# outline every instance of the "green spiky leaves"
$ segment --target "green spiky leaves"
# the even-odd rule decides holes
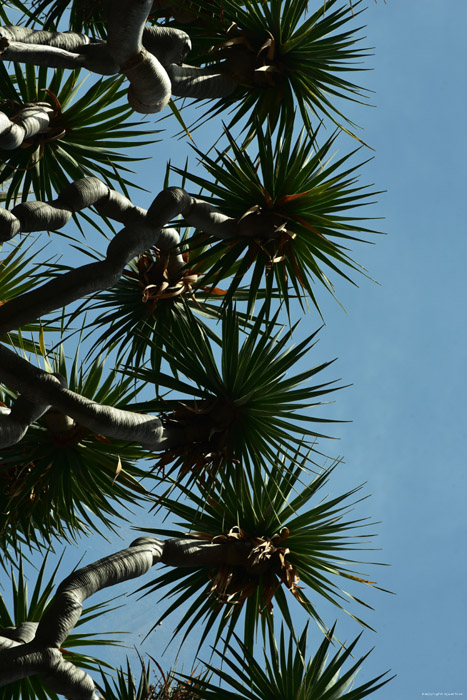
[[[263,650],[263,663],[259,663],[249,648],[236,636],[238,650],[229,645],[228,654],[215,651],[226,667],[220,669],[206,663],[214,678],[209,681],[200,680],[193,696],[198,700],[333,700],[343,698],[350,700],[360,700],[374,692],[391,680],[387,678],[383,680],[385,673],[354,688],[354,679],[368,654],[352,662],[352,653],[359,640],[360,635],[345,649],[340,649],[329,659],[332,649],[330,640],[335,629],[331,629],[331,637],[324,638],[313,657],[307,655],[307,626],[304,630],[297,641],[290,635],[287,643],[286,636],[282,628],[279,643],[270,634],[268,650]],[[218,679],[224,682],[222,689],[213,681]]]
[[[20,147],[13,150],[0,150],[0,183],[8,183],[7,203],[19,199],[26,200],[31,190],[38,200],[51,200],[70,182],[85,176],[98,176],[111,186],[116,182],[126,191],[126,185],[132,185],[125,175],[130,172],[126,164],[139,159],[130,156],[127,151],[130,147],[148,145],[156,140],[150,135],[158,132],[135,129],[137,123],[129,121],[133,111],[118,101],[126,93],[121,87],[123,78],[107,78],[94,82],[84,93],[82,81],[78,82],[79,72],[74,71],[66,76],[63,70],[54,71],[53,76],[43,67],[37,69],[31,65],[25,66],[24,71],[15,63],[15,73],[10,76],[4,65],[0,63],[1,109],[13,122],[26,104],[43,103],[53,110],[47,128],[30,137]]]
[[[129,263],[117,285],[96,295],[88,309],[99,312],[92,324],[95,329],[105,328],[105,332],[100,335],[94,345],[104,350],[117,345],[119,357],[129,355],[133,364],[141,365],[150,353],[152,370],[158,371],[165,342],[180,321],[186,320],[186,307],[194,313],[189,320],[199,322],[207,333],[211,332],[202,319],[218,320],[222,314],[220,304],[214,302],[214,298],[223,298],[225,290],[205,287],[198,269],[196,275],[190,268],[187,254],[187,266],[172,273],[168,255],[164,255],[158,248],[152,248]],[[113,333],[107,329],[117,322],[119,326]],[[235,298],[241,297],[238,292]]]
[[[167,396],[137,405],[144,412],[161,412],[168,436],[168,446],[158,466],[172,465],[171,470],[178,468],[181,474],[214,473],[221,467],[240,462],[244,469],[251,463],[262,464],[272,460],[288,446],[292,449],[302,442],[302,435],[313,442],[322,432],[306,425],[330,422],[324,418],[309,415],[305,410],[319,405],[322,397],[336,390],[333,381],[306,386],[331,363],[327,362],[293,375],[292,366],[301,359],[312,346],[316,333],[292,347],[293,329],[283,332],[277,324],[277,314],[268,321],[266,304],[254,323],[245,328],[233,309],[226,307],[222,321],[222,337],[207,334],[199,324],[190,320],[191,315],[188,308],[186,319],[182,319],[166,342],[164,357],[175,376],[144,368],[132,370],[129,374],[142,381],[155,384],[158,396],[167,388],[177,393],[180,398]]]
[[[183,631],[186,637],[197,623],[203,623],[202,641],[210,629],[216,629],[216,642],[225,631],[228,640],[237,625],[243,621],[242,637],[251,648],[257,626],[268,619],[273,607],[278,609],[287,625],[293,628],[290,605],[293,600],[325,630],[319,611],[319,600],[324,599],[344,610],[345,601],[364,603],[341,587],[343,581],[352,581],[356,585],[374,585],[367,576],[355,570],[356,561],[350,553],[367,548],[363,542],[372,535],[359,533],[360,529],[368,526],[364,519],[348,518],[353,498],[358,488],[334,498],[322,500],[317,494],[325,485],[335,465],[323,470],[309,482],[303,459],[290,462],[276,459],[268,477],[258,468],[250,481],[243,474],[232,478],[222,477],[202,489],[198,497],[187,487],[178,486],[189,501],[165,497],[161,503],[180,520],[175,524],[193,537],[220,544],[229,552],[228,563],[195,571],[178,569],[163,573],[140,589],[151,592],[167,586],[169,590],[164,596],[175,601],[165,609],[161,620],[184,604],[188,606],[173,634]],[[179,536],[174,530],[150,529],[151,534]]]
[[[11,574],[12,602],[11,608],[6,602],[2,594],[0,594],[0,630],[10,627],[18,627],[25,622],[37,625],[52,601],[61,559],[52,571],[47,570],[47,554],[35,574],[35,582],[32,592],[28,594],[27,578],[21,560],[16,574],[12,568]],[[104,601],[91,606],[86,606],[76,624],[75,631],[69,635],[61,651],[64,659],[85,670],[95,672],[105,668],[110,669],[109,664],[97,657],[96,652],[91,656],[80,651],[80,649],[94,647],[97,652],[98,647],[119,646],[120,642],[109,637],[107,633],[100,634],[90,631],[82,631],[77,628],[87,625],[93,620],[92,629],[95,629],[95,621],[106,613],[116,609],[121,606],[108,607],[111,601]],[[58,696],[52,691],[46,688],[40,676],[32,675],[24,679],[0,688],[0,700],[58,700]]]
[[[169,27],[187,29],[194,47],[183,66],[175,53],[166,66],[175,95],[211,100],[199,121],[226,114],[228,125],[217,152],[201,140],[196,151],[206,172],[175,169],[194,192],[170,190],[165,196],[175,203],[165,216],[158,203],[136,216],[146,232],[148,249],[125,265],[120,281],[69,309],[70,322],[82,320],[87,357],[81,368],[77,356],[67,370],[64,353],[48,364],[43,326],[29,326],[36,338],[27,346],[23,328],[2,339],[66,378],[69,389],[98,405],[160,413],[163,432],[151,465],[157,494],[148,494],[140,482],[147,453],[131,444],[97,435],[53,408],[31,425],[23,440],[0,454],[0,537],[3,571],[24,545],[36,550],[60,538],[71,541],[83,532],[110,527],[137,502],[167,511],[170,524],[154,521],[154,534],[181,539],[185,555],[197,549],[208,551],[207,559],[170,557],[171,543],[163,543],[171,569],[157,567],[142,590],[160,595],[163,605],[150,624],[177,617],[172,634],[186,640],[202,625],[200,645],[212,640],[225,665],[193,679],[186,696],[171,672],[152,688],[144,665],[139,680],[121,670],[114,682],[104,675],[101,688],[108,698],[176,697],[263,700],[339,699],[359,700],[385,684],[383,675],[357,687],[351,682],[363,659],[350,660],[356,643],[332,653],[333,632],[325,615],[328,604],[368,626],[358,615],[359,606],[371,607],[375,577],[366,571],[371,547],[369,522],[360,509],[360,487],[327,496],[324,489],[336,464],[317,467],[317,444],[333,416],[320,408],[340,386],[327,378],[328,361],[313,365],[305,356],[315,343],[316,332],[304,339],[293,323],[299,305],[321,308],[320,288],[342,296],[338,284],[365,273],[351,249],[377,234],[362,208],[379,193],[360,183],[356,151],[334,154],[339,127],[359,140],[350,110],[367,101],[365,91],[352,81],[368,51],[361,39],[362,0],[272,0],[167,0],[151,3],[121,3],[35,0],[23,21],[38,28],[86,30],[96,41],[105,37],[108,12],[125,15],[137,34],[158,17],[172,17]],[[9,65],[0,67],[2,147],[0,169],[1,201],[51,200],[71,181],[94,175],[123,191],[131,184],[129,146],[150,144],[155,138],[135,123],[122,99],[121,77],[107,77],[78,85],[78,73]],[[0,304],[30,291],[24,245],[0,263]],[[306,632],[297,632],[294,611],[311,619],[326,635],[311,658],[306,649]],[[113,192],[101,210],[123,224],[131,238],[132,207]],[[15,698],[46,700],[47,692],[32,677],[14,689]],[[191,227],[189,235],[157,249],[157,231],[171,223],[178,229]],[[24,586],[14,582],[16,618],[9,618],[0,599],[0,625],[19,624]],[[0,413],[8,429],[16,393],[2,385]],[[121,69],[153,84],[137,55]],[[259,630],[270,647],[261,665],[253,652]],[[115,361],[114,371],[106,372],[95,353],[104,351]],[[191,139],[178,103],[170,106],[186,135]],[[272,612],[286,630],[276,645]],[[111,263],[115,254],[124,236],[118,236],[107,252]],[[51,276],[75,261],[48,264]],[[79,214],[104,233],[94,215]],[[272,300],[279,299],[282,307],[271,315]],[[150,391],[135,405],[138,388]],[[42,593],[36,589],[32,597],[42,605]],[[291,327],[279,328],[283,317]],[[267,301],[258,314],[259,299]]]
[[[126,673],[119,669],[117,675],[112,684],[106,674],[102,674],[102,682],[99,686],[106,700],[196,700],[198,696],[197,691],[202,681],[206,679],[206,674],[188,676],[182,681],[175,677],[175,671],[164,672],[155,659],[151,657],[155,664],[160,674],[154,681],[150,682],[150,664],[146,664],[140,659],[141,668],[139,678],[134,678],[128,659]]]
[[[211,177],[207,179],[186,170],[176,170],[188,180],[203,188],[202,197],[238,222],[238,235],[230,240],[218,242],[199,255],[198,261],[211,264],[204,283],[214,283],[219,279],[233,275],[226,301],[248,272],[250,307],[263,283],[268,290],[277,289],[287,302],[293,292],[299,299],[308,294],[317,308],[316,281],[333,293],[333,286],[328,276],[335,274],[351,281],[348,271],[364,271],[349,255],[348,245],[377,232],[366,227],[366,218],[352,210],[372,202],[370,198],[377,193],[358,183],[357,170],[361,164],[352,165],[348,163],[353,153],[333,158],[336,133],[320,147],[316,136],[312,139],[303,134],[294,140],[292,123],[284,138],[272,137],[270,132],[263,133],[259,127],[257,134],[258,154],[252,159],[246,149],[237,145],[230,132],[226,132],[231,152],[219,152],[216,159],[197,151],[202,163]],[[205,236],[199,235],[200,240],[205,241]],[[197,236],[191,246],[196,246]]]
[[[32,271],[28,265],[28,257],[31,253],[33,246],[25,246],[24,241],[13,248],[9,245],[3,250],[4,254],[0,260],[0,306],[20,295],[31,291],[47,273],[47,265],[36,263]],[[17,331],[10,332],[1,338],[1,342],[26,352],[41,352],[40,345],[29,338],[29,334],[34,331],[43,334],[43,327],[37,323],[27,325]],[[45,329],[51,332],[59,329],[50,325]],[[36,251],[36,255],[41,251]]]
[[[354,24],[361,2],[345,2],[338,4],[337,0],[328,0],[308,16],[308,0],[252,0],[246,4],[237,0],[225,0],[213,3],[209,0],[196,0],[184,3],[186,10],[198,20],[187,25],[193,44],[193,51],[188,55],[187,62],[196,65],[216,66],[238,85],[229,97],[218,100],[206,113],[212,117],[230,109],[234,112],[230,126],[244,118],[250,138],[255,131],[257,120],[261,123],[268,121],[273,130],[278,125],[283,132],[287,131],[297,108],[307,130],[312,132],[312,120],[315,128],[324,115],[346,130],[355,126],[341,111],[338,101],[348,100],[361,102],[366,100],[364,90],[347,79],[349,72],[361,70],[362,59],[368,56],[368,49],[361,47],[360,27]]]

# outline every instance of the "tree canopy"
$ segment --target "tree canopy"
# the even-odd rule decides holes
[[[361,75],[370,51],[362,34],[362,0],[112,0],[32,0],[12,0],[0,9],[0,172],[2,205],[0,212],[0,542],[3,572],[11,578],[14,611],[0,598],[0,698],[148,699],[359,700],[389,682],[387,672],[367,681],[356,675],[367,656],[355,657],[357,641],[341,642],[336,624],[321,612],[323,600],[367,629],[365,588],[381,588],[371,573],[373,522],[352,512],[365,497],[361,486],[324,496],[341,459],[327,456],[338,430],[325,406],[344,385],[328,375],[334,359],[318,359],[315,344],[324,321],[322,295],[334,295],[337,278],[354,285],[359,275],[370,276],[357,260],[359,244],[376,241],[379,230],[372,206],[379,192],[360,175],[372,152],[346,111],[347,104],[368,102]],[[167,619],[173,626],[173,644],[184,645],[196,633],[198,664],[191,675],[156,665],[160,681],[152,681],[151,662],[141,656],[141,669],[113,668],[88,650],[118,642],[78,628],[101,617],[110,604],[84,604],[98,590],[143,576],[138,591],[163,603],[163,612],[149,627]],[[59,543],[82,547],[88,534],[117,531],[138,507],[154,513],[154,525],[121,550],[70,572],[54,590],[60,563],[47,580],[46,563]],[[161,164],[157,148],[165,138],[166,118],[179,126],[190,161]],[[141,206],[145,182],[137,175],[142,149],[166,177],[147,208]],[[29,558],[38,568],[32,595],[27,592],[23,563]],[[67,250],[63,260],[48,256],[47,236]],[[200,145],[194,137],[209,125],[209,141]],[[208,636],[213,635],[215,651],[209,657]],[[344,155],[333,156],[338,141]]]

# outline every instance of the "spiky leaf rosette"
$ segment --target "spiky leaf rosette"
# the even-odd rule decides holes
[[[128,369],[127,374],[145,382],[155,384],[158,398],[166,388],[178,394],[174,399],[169,395],[136,405],[143,412],[160,412],[167,431],[167,448],[157,466],[164,467],[171,464],[170,472],[178,468],[180,476],[213,475],[220,468],[233,468],[239,461],[243,470],[251,461],[265,465],[286,448],[302,443],[303,436],[313,442],[323,434],[306,424],[329,423],[328,419],[312,416],[304,410],[321,404],[320,398],[336,390],[334,381],[306,386],[314,377],[332,363],[326,362],[296,374],[292,374],[293,368],[314,344],[316,333],[292,347],[293,328],[283,332],[277,324],[277,314],[268,320],[266,303],[253,324],[246,328],[232,307],[226,307],[222,320],[222,338],[208,333],[200,325],[189,321],[190,311],[186,309],[187,318],[182,318],[170,337],[166,338],[163,356],[170,366],[173,376],[147,368]]]
[[[66,75],[62,69],[55,70],[52,76],[45,67],[36,68],[27,64],[23,70],[15,63],[15,74],[10,76],[4,65],[0,63],[0,110],[14,121],[26,104],[42,103],[53,110],[47,129],[28,138],[21,147],[13,150],[0,149],[0,183],[8,181],[7,202],[19,199],[25,200],[32,190],[38,200],[50,200],[70,182],[85,176],[97,176],[113,187],[116,181],[126,194],[126,185],[133,185],[125,176],[132,171],[124,164],[142,159],[129,156],[127,148],[146,145],[155,141],[151,135],[158,132],[135,129],[140,123],[129,121],[133,111],[119,99],[125,95],[125,90],[121,88],[123,77],[102,79],[94,83],[83,94],[83,84],[85,79],[78,82],[79,70]]]
[[[11,607],[0,593],[0,631],[9,627],[17,627],[23,623],[38,623],[52,601],[55,584],[61,560],[50,573],[47,569],[47,554],[39,570],[35,572],[35,583],[30,596],[28,592],[27,578],[23,570],[22,560],[20,560],[17,575],[12,568],[11,577],[12,594]],[[119,641],[108,637],[109,634],[121,634],[117,632],[110,633],[105,632],[98,635],[92,631],[82,631],[78,628],[92,623],[92,630],[95,630],[95,620],[103,615],[116,609],[121,606],[109,607],[110,599],[91,606],[84,606],[83,612],[75,626],[75,631],[69,635],[61,651],[64,658],[80,668],[93,672],[99,671],[103,667],[111,669],[110,665],[93,654],[92,656],[79,651],[80,648],[120,646]],[[58,696],[46,687],[39,676],[30,676],[24,679],[0,688],[0,700],[59,700]]]
[[[90,324],[91,331],[98,332],[104,330],[93,344],[92,351],[106,351],[111,348],[116,349],[118,359],[130,358],[133,365],[140,366],[150,357],[152,371],[159,372],[166,339],[171,337],[179,322],[200,324],[207,334],[215,337],[205,320],[218,321],[222,317],[223,309],[220,303],[227,291],[219,287],[207,286],[204,282],[206,264],[197,261],[204,248],[196,249],[191,255],[187,252],[182,256],[186,265],[171,265],[171,254],[152,247],[130,262],[116,285],[97,294],[71,315],[71,324],[83,310],[92,312],[95,317]],[[248,300],[248,289],[237,289],[233,295],[233,302]],[[251,325],[252,319],[244,313],[236,312],[246,325]],[[183,235],[180,246],[184,245],[185,237]],[[187,307],[192,313],[187,315]]]
[[[207,334],[212,333],[202,319],[218,320],[222,314],[221,305],[214,303],[214,298],[223,298],[225,291],[218,288],[206,288],[199,265],[196,272],[190,266],[188,254],[185,255],[186,267],[171,269],[169,254],[165,254],[157,248],[151,248],[128,264],[116,286],[101,292],[94,296],[91,304],[85,306],[86,310],[100,312],[91,323],[91,328],[98,330],[105,329],[95,342],[93,348],[105,351],[111,347],[116,348],[119,358],[129,356],[134,365],[142,365],[150,353],[152,371],[159,371],[165,340],[171,336],[180,320],[187,319],[186,307],[193,311],[188,320],[202,325]],[[238,299],[243,295],[239,292],[234,298]],[[118,324],[113,332],[114,324]]]
[[[248,647],[235,635],[238,650],[230,646],[222,653],[215,649],[216,654],[222,661],[221,669],[206,663],[213,676],[213,680],[207,681],[201,680],[194,694],[198,700],[335,700],[342,698],[349,700],[361,700],[385,685],[391,678],[385,678],[387,672],[355,688],[354,681],[369,653],[351,662],[353,652],[360,638],[361,634],[346,648],[340,648],[330,659],[331,647],[331,638],[334,632],[335,626],[331,629],[331,637],[325,637],[313,657],[307,657],[307,626],[296,641],[290,633],[287,641],[282,627],[279,644],[269,635],[268,651],[263,650],[263,663],[259,662]],[[224,682],[221,688],[215,681]]]
[[[226,301],[247,273],[251,273],[249,301],[251,307],[265,278],[267,290],[276,288],[287,303],[291,290],[300,298],[308,294],[319,311],[314,285],[317,281],[333,293],[333,286],[328,277],[329,272],[353,282],[345,270],[365,272],[350,256],[348,245],[354,242],[362,242],[362,236],[378,233],[366,227],[367,219],[353,210],[369,203],[376,193],[359,184],[357,170],[363,164],[350,165],[348,161],[355,152],[333,159],[332,152],[337,134],[329,138],[322,146],[318,146],[317,139],[301,134],[295,141],[292,124],[287,132],[282,139],[258,128],[257,136],[258,152],[256,158],[251,158],[246,149],[238,146],[230,133],[226,130],[231,152],[219,152],[216,159],[197,151],[202,163],[210,175],[209,180],[185,170],[176,170],[188,180],[203,188],[202,198],[238,221],[238,236],[230,240],[217,242],[198,256],[203,265],[210,263],[210,271],[206,274],[205,283],[234,274]],[[205,234],[197,233],[191,244],[195,248],[199,239],[205,242]]]
[[[32,271],[28,262],[33,254],[37,256],[40,251],[32,251],[32,245],[25,247],[24,240],[13,249],[9,245],[3,250],[4,254],[0,260],[0,306],[17,297],[32,290],[47,274],[47,263],[41,264],[36,262]],[[13,331],[2,337],[1,342],[26,352],[41,353],[40,346],[28,337],[31,333],[42,331],[42,326],[38,324],[28,324],[17,332]],[[58,327],[48,326],[43,331],[57,331]]]
[[[186,3],[172,3],[178,12],[186,8],[188,24],[176,24],[188,31],[194,47],[187,58],[187,63],[196,66],[215,67],[233,81],[236,87],[231,94],[218,100],[205,112],[210,118],[230,109],[234,112],[230,126],[244,118],[250,136],[255,132],[257,120],[261,123],[267,120],[273,129],[278,125],[284,131],[288,130],[294,111],[298,109],[307,130],[311,131],[325,115],[346,131],[356,125],[341,112],[339,101],[366,102],[366,92],[356,84],[348,80],[349,73],[363,70],[360,64],[369,54],[368,49],[361,46],[361,28],[354,23],[362,10],[356,11],[362,0],[351,3],[328,0],[307,17],[309,0],[252,0],[247,3],[236,0],[224,0],[220,2],[208,0],[194,0]]]
[[[146,664],[140,658],[141,668],[139,679],[134,678],[130,665],[127,658],[127,670],[119,669],[116,677],[111,684],[107,674],[102,674],[102,682],[99,686],[105,700],[194,700],[198,699],[197,689],[201,680],[206,678],[206,674],[199,676],[185,676],[186,680],[182,681],[176,678],[174,671],[164,673],[158,663],[153,659],[159,671],[159,676],[155,682],[151,680],[150,671],[150,664]]]
[[[112,528],[114,519],[123,517],[123,512],[149,496],[139,481],[147,473],[136,465],[138,460],[145,456],[142,450],[131,444],[92,433],[64,415],[51,409],[36,423],[31,426],[22,441],[1,451],[0,459],[0,499],[3,516],[0,534],[0,544],[8,544],[12,533],[21,533],[33,544],[50,543],[55,536],[67,539],[76,537],[79,533],[91,530],[101,532],[104,526]],[[104,360],[98,357],[85,371],[76,354],[69,373],[62,349],[54,369],[68,379],[68,388],[89,399],[119,408],[127,407],[138,393],[129,377],[122,380],[115,369],[103,377]]]
[[[355,503],[350,500],[360,487],[328,500],[318,500],[318,494],[325,485],[336,464],[324,469],[307,484],[303,460],[288,463],[275,459],[268,477],[259,469],[250,477],[237,473],[233,479],[222,476],[196,494],[188,487],[178,485],[186,497],[185,501],[165,496],[160,500],[173,517],[178,528],[194,538],[223,544],[229,552],[230,563],[207,570],[203,568],[196,570],[175,569],[161,574],[141,588],[148,594],[167,586],[169,590],[162,598],[175,600],[166,609],[155,625],[186,604],[187,608],[174,630],[174,636],[184,629],[184,640],[198,622],[203,626],[201,644],[209,631],[215,629],[216,644],[223,632],[228,640],[243,616],[242,638],[250,649],[260,620],[264,628],[274,606],[278,608],[286,624],[293,630],[293,624],[289,603],[293,599],[325,630],[318,608],[319,597],[346,611],[343,602],[347,600],[371,607],[340,587],[343,578],[366,585],[374,584],[353,568],[358,562],[351,557],[351,552],[369,549],[361,540],[368,541],[370,534],[359,534],[359,529],[369,527],[365,519],[350,519],[349,513]],[[151,533],[175,536],[175,530],[149,529]],[[350,613],[362,625],[369,626]]]
[[[141,666],[141,672],[138,680],[135,679],[127,657],[127,669],[125,673],[121,667],[117,672],[117,677],[110,680],[106,674],[102,673],[102,683],[98,684],[105,700],[148,700],[150,693],[149,675],[148,670],[142,661]]]

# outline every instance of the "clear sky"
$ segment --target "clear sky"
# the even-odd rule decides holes
[[[360,76],[357,82],[375,91],[372,101],[376,108],[355,107],[355,120],[365,127],[363,137],[375,150],[373,162],[362,169],[362,183],[374,182],[376,190],[387,190],[372,209],[374,216],[385,217],[380,226],[388,235],[377,238],[375,246],[356,245],[353,256],[366,267],[379,286],[361,277],[358,290],[340,283],[336,291],[348,314],[329,297],[321,295],[325,325],[311,360],[312,364],[339,357],[326,375],[354,385],[336,394],[334,403],[323,410],[323,417],[353,421],[332,427],[340,442],[322,445],[331,455],[341,454],[346,459],[329,484],[332,496],[367,481],[364,492],[373,494],[357,511],[378,521],[375,546],[383,548],[373,557],[392,566],[376,569],[377,584],[398,594],[394,596],[365,590],[361,596],[376,608],[366,617],[378,633],[364,632],[360,653],[376,647],[359,674],[360,683],[390,668],[398,677],[374,696],[382,700],[409,700],[434,694],[467,695],[465,612],[466,549],[465,542],[466,452],[467,432],[464,407],[466,389],[466,282],[467,228],[464,220],[467,147],[465,120],[467,3],[463,0],[388,0],[387,4],[370,0],[364,18],[368,45],[375,47],[375,55],[366,62],[373,70]],[[183,168],[188,148],[184,142],[174,145],[167,137],[153,148],[156,158],[139,167],[140,180],[153,193],[132,196],[135,203],[146,207],[161,187],[166,159]],[[107,627],[125,629],[125,622],[139,626],[132,642],[145,635],[160,610],[149,597],[137,605],[132,600]],[[86,549],[86,563],[126,545],[137,535],[122,529],[123,542],[110,544],[94,538],[81,542],[78,549],[67,554],[68,561],[75,563]],[[170,629],[152,634],[142,648],[158,658]],[[352,640],[360,631],[356,623],[339,615],[339,638]],[[300,324],[304,332],[312,332],[321,322],[312,313]],[[337,148],[347,151],[352,145],[348,137],[341,137]],[[323,608],[328,623],[336,618],[335,610]],[[136,515],[135,525],[150,521]],[[317,628],[311,639],[320,642]]]

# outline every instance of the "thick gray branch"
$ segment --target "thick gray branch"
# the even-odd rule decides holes
[[[36,289],[9,301],[0,308],[0,337],[15,328],[20,327],[85,296],[115,285],[128,262],[151,247],[158,245],[163,250],[178,255],[179,236],[174,229],[163,229],[168,222],[183,214],[188,223],[211,235],[221,239],[231,238],[237,234],[237,222],[209,204],[192,198],[184,189],[171,187],[159,193],[147,211],[133,205],[128,199],[113,191],[98,178],[90,177],[76,181],[63,190],[57,199],[49,203],[39,202],[28,202],[17,205],[10,211],[0,209],[0,240],[7,240],[21,232],[61,228],[70,218],[72,214],[86,207],[94,205],[101,214],[122,222],[125,226],[108,245],[106,260],[86,265],[59,276]]]
[[[17,643],[27,643],[33,640],[36,634],[37,629],[39,622],[23,622],[17,627],[11,627],[1,630],[0,631],[0,647],[5,638],[9,640],[13,640]]]
[[[95,685],[89,675],[63,659],[59,650],[81,616],[83,601],[97,591],[145,574],[157,562],[168,565],[190,567],[210,566],[231,560],[230,551],[232,547],[189,538],[162,540],[150,537],[140,537],[127,548],[71,573],[59,586],[54,599],[39,623],[24,623],[16,630],[10,628],[0,632],[0,686],[39,673],[48,687],[72,700],[92,700]]]
[[[183,97],[200,99],[228,97],[234,91],[238,84],[231,76],[223,72],[219,66],[195,67],[188,65],[178,65],[174,64],[167,67],[167,71],[171,81],[172,87],[172,94]]]
[[[113,0],[107,3],[106,12],[106,19],[108,36],[107,41],[108,50],[118,63],[122,65],[141,50],[143,31],[147,18],[152,8],[152,0]]]
[[[21,396],[16,399],[11,409],[0,408],[0,447],[7,447],[20,441],[24,436],[30,425],[41,417],[51,406],[45,402],[40,398],[36,400],[30,401],[25,396]]]
[[[106,260],[88,264],[59,276],[36,289],[10,300],[0,307],[0,337],[12,330],[34,321],[40,317],[92,293],[116,285],[128,261],[157,244],[172,256],[171,269],[178,269],[184,264],[178,249],[179,235],[175,229],[162,227],[182,213],[190,224],[210,234],[223,239],[232,237],[238,231],[236,222],[205,202],[195,200],[181,188],[172,187],[162,191],[155,199],[147,211],[135,206],[126,198],[110,189],[97,178],[90,177],[76,181],[63,190],[57,199],[50,203],[38,202],[26,202],[16,206],[12,211],[0,210],[0,240],[7,240],[17,233],[60,228],[70,219],[72,213],[92,205],[102,214],[122,222],[125,226],[108,245]],[[147,448],[157,451],[165,448],[167,436],[159,418],[101,405],[72,392],[62,385],[56,377],[35,367],[5,347],[0,346],[0,381],[22,395],[9,414],[0,414],[0,445],[6,446],[14,444],[22,438],[30,423],[38,419],[51,405],[74,420],[98,434],[138,443]]]
[[[191,41],[189,36],[184,31],[171,27],[149,26],[144,28],[142,39],[143,46],[160,61],[163,66],[166,67],[172,64],[181,64],[188,53],[191,49]]]
[[[62,49],[68,51],[79,51],[82,46],[92,41],[87,35],[70,32],[56,32],[41,30],[34,30],[30,28],[12,25],[0,27],[0,36],[10,42],[15,42],[32,45],[45,45]]]
[[[163,109],[171,97],[171,83],[164,66],[180,64],[191,47],[190,39],[183,31],[171,28],[145,27],[147,17],[152,8],[152,0],[114,0],[106,3],[107,42],[93,40],[82,34],[39,31],[13,26],[0,28],[0,60],[9,60],[57,68],[83,68],[102,75],[123,73],[129,80],[128,100],[133,109],[141,113],[156,113]]]
[[[53,691],[64,695],[69,700],[93,700],[95,696],[95,686],[91,677],[83,670],[78,668],[64,659],[59,648],[45,647],[35,640],[25,644],[10,642],[11,646],[7,649],[0,638],[0,687],[34,675],[40,675],[47,686]]]
[[[41,30],[35,30],[18,26],[12,26],[0,27],[0,40],[2,37],[6,50],[13,45],[45,46],[59,49],[63,52],[81,54],[85,57],[85,67],[94,70],[86,63],[90,57],[104,57],[104,51],[107,55],[107,61],[113,60],[115,68],[112,72],[118,73],[120,64],[116,60],[117,55],[121,61],[128,60],[131,49],[135,52],[141,50],[138,41],[165,66],[172,64],[180,64],[191,49],[191,42],[189,37],[184,31],[170,27],[148,26],[136,26],[132,37],[123,37],[126,46],[125,53],[120,55],[121,48],[118,44],[122,37],[121,24],[115,14],[115,8],[111,8],[110,15],[113,19],[111,29],[109,26],[110,42],[115,58],[111,59],[107,42],[91,38],[85,35],[71,32],[53,32]],[[142,36],[140,30],[143,27]]]
[[[126,440],[140,444],[144,447],[155,451],[164,449],[165,432],[159,417],[131,412],[99,404],[71,391],[62,385],[61,381],[54,376],[34,366],[4,346],[0,345],[0,381],[18,392],[25,399],[36,405],[44,403],[55,407],[77,422],[95,433],[122,440]]]
[[[50,118],[54,111],[51,106],[45,103],[35,103],[37,104],[25,105],[15,116],[14,121],[11,121],[6,114],[0,111],[0,148],[7,150],[12,150],[18,148],[26,140],[37,134],[45,131],[49,126]]]
[[[97,561],[70,574],[59,586],[53,601],[40,622],[35,639],[43,645],[59,648],[75,626],[81,614],[83,601],[99,590],[140,576],[147,572],[151,567],[161,559],[164,544],[163,540],[148,537],[138,540],[127,548]]]
[[[231,239],[238,234],[238,228],[236,220],[224,214],[218,209],[210,204],[193,198],[192,206],[185,214],[185,219],[188,224],[202,231],[219,239],[226,240]]]
[[[106,260],[89,264],[59,276],[36,289],[9,301],[0,308],[0,337],[12,329],[20,327],[34,319],[92,293],[116,285],[126,264],[138,255],[157,244],[162,227],[191,203],[191,198],[177,188],[169,188],[158,195],[146,215],[142,216],[143,210],[127,209],[128,217],[133,221],[117,234],[108,246]],[[73,212],[100,202],[104,204],[109,197],[109,188],[97,178],[85,178],[68,186],[53,203],[29,202],[18,205],[10,213],[0,209],[0,239],[7,240],[13,234],[20,232],[58,228],[64,225]],[[118,199],[112,205],[118,208]]]
[[[27,44],[16,42],[9,42],[0,36],[0,60],[17,62],[53,68],[61,68],[74,70],[86,67],[86,60],[84,54],[71,52],[58,48],[45,45]]]

